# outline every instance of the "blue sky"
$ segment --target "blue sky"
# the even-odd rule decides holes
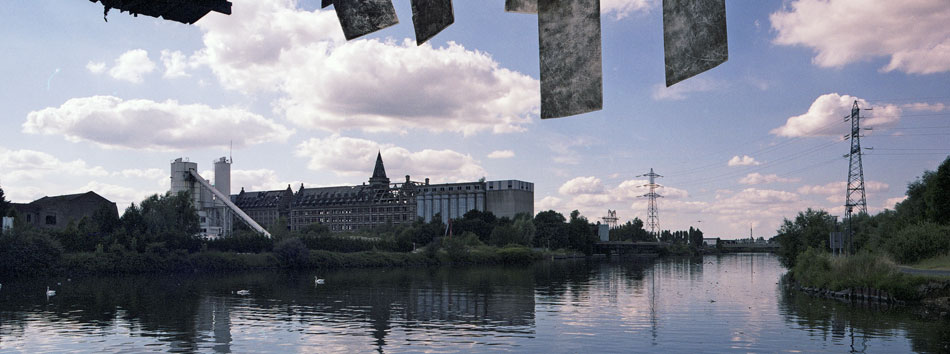
[[[772,236],[782,220],[809,206],[843,214],[848,144],[840,138],[850,127],[841,120],[856,99],[869,108],[863,145],[876,148],[863,158],[871,213],[892,207],[904,194],[906,184],[927,169],[934,169],[950,150],[950,8],[943,0],[903,2],[857,0],[760,2],[727,1],[729,60],[717,68],[664,89],[662,14],[659,0],[602,0],[604,110],[574,117],[544,120],[539,118],[537,17],[503,12],[504,0],[454,1],[456,23],[419,48],[414,43],[409,0],[394,0],[400,24],[353,41],[345,41],[332,8],[320,10],[318,0],[234,0],[232,16],[211,13],[192,26],[112,11],[104,23],[101,4],[85,1],[29,1],[0,13],[4,74],[0,131],[0,183],[11,200],[23,203],[43,196],[94,190],[124,206],[168,188],[168,161],[187,156],[207,172],[213,159],[227,154],[229,141],[234,143],[233,191],[286,188],[287,184],[317,186],[361,183],[369,177],[377,149],[382,151],[390,178],[420,180],[520,179],[535,182],[536,211],[551,208],[566,213],[576,208],[593,221],[615,208],[622,221],[646,215],[642,174],[652,168],[661,175],[660,223],[665,230],[699,227],[709,235],[727,238],[747,237],[750,224],[756,236]]]

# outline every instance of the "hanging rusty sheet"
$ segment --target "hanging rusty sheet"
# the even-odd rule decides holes
[[[728,57],[725,4],[725,0],[663,0],[663,9],[664,43],[666,82],[667,87],[715,67],[726,61]]]
[[[449,26],[454,23],[454,13],[452,4],[452,0],[412,0],[411,3],[415,33],[418,45],[422,44]]]
[[[505,9],[506,12],[524,13],[531,14],[538,14],[538,0],[506,0]]]
[[[556,118],[585,113],[603,109],[600,0],[538,0],[538,12],[541,93],[541,118]]]
[[[333,2],[336,12],[341,24],[346,39],[351,40],[393,25],[398,24],[398,19],[391,0],[339,0]]]

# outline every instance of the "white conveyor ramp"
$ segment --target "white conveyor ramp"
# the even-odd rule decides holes
[[[198,181],[203,187],[208,189],[230,209],[242,219],[245,223],[256,231],[270,238],[273,236],[238,207],[230,200],[230,197],[219,191],[212,186],[195,171],[190,169],[189,171],[194,179]]]

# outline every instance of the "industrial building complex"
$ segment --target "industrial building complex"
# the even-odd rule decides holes
[[[517,180],[509,180],[430,184],[427,177],[424,182],[412,181],[408,174],[403,181],[394,183],[387,177],[381,154],[378,154],[372,174],[367,183],[351,186],[308,188],[301,184],[295,191],[290,185],[284,190],[261,191],[245,191],[243,186],[239,193],[230,195],[230,159],[222,158],[215,161],[214,185],[197,174],[197,164],[178,158],[171,163],[171,192],[190,191],[199,214],[202,232],[209,237],[225,236],[231,232],[234,222],[243,222],[253,229],[265,233],[281,219],[286,220],[289,230],[298,230],[317,222],[336,232],[370,229],[379,226],[411,223],[419,219],[430,221],[438,215],[444,222],[461,217],[470,210],[490,212],[499,217],[513,217],[521,212],[533,215],[534,183]]]

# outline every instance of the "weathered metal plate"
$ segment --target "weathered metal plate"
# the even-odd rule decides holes
[[[449,26],[454,23],[454,13],[452,4],[452,0],[412,0],[411,3],[415,33],[418,45],[422,44]]]
[[[538,14],[538,0],[506,0],[505,9],[506,12],[524,13],[531,14]]]
[[[538,11],[541,95],[541,118],[556,118],[585,113],[602,109],[603,104],[600,0],[538,0]]]
[[[663,7],[664,43],[666,82],[668,87],[676,83],[718,66],[728,59],[728,53],[725,6],[725,0],[663,0]]]
[[[396,24],[399,22],[391,0],[346,0],[344,1],[333,1],[334,7],[343,29],[344,35],[347,40],[351,40]]]
[[[325,8],[333,4],[333,0],[322,0],[321,8]]]

